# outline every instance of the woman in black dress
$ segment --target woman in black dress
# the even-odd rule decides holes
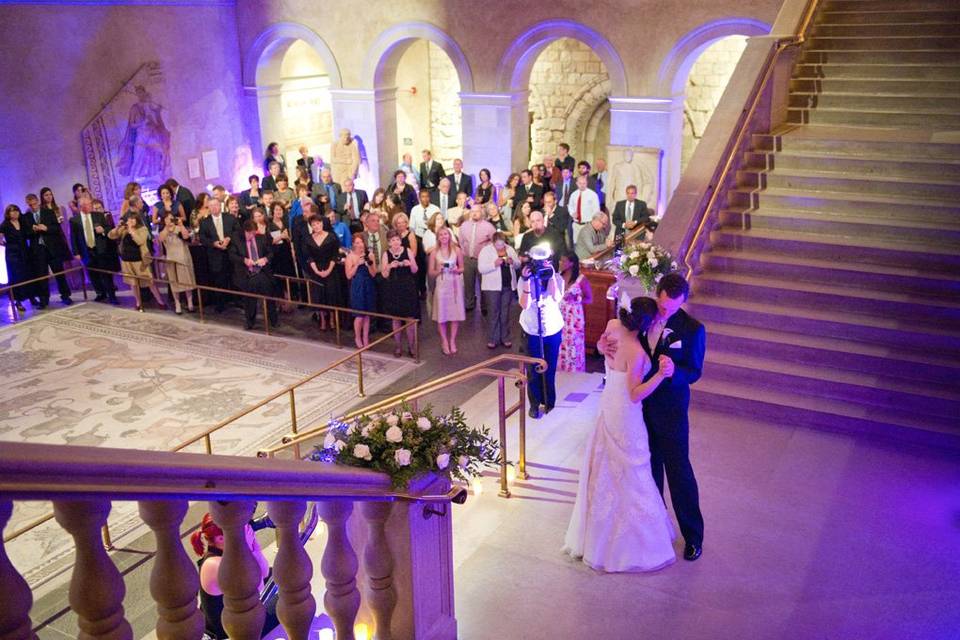
[[[5,249],[5,257],[8,285],[14,285],[35,277],[32,272],[26,244],[26,231],[20,224],[21,209],[16,205],[12,204],[5,208],[3,221],[0,225],[0,231]],[[16,287],[13,291],[16,309],[21,313],[27,311],[21,302],[29,298],[35,307],[38,303],[34,298],[35,284]]]
[[[476,191],[476,203],[485,204],[493,201],[493,192],[494,188],[491,179],[490,171],[486,168],[482,168],[479,172],[478,176],[480,181]]]
[[[416,275],[418,270],[414,253],[403,247],[400,234],[392,228],[387,234],[388,249],[383,254],[381,261],[381,274],[385,282],[382,289],[384,297],[383,307],[386,314],[410,318],[420,318],[420,302]],[[407,348],[408,354],[413,356],[413,346],[416,340],[416,325],[411,325],[406,329]],[[402,356],[401,343],[401,333],[394,335],[395,343],[395,356]],[[398,330],[403,323],[399,320],[392,320],[393,331]]]
[[[272,205],[272,209],[267,225],[267,229],[273,244],[273,260],[271,266],[275,275],[291,277],[297,277],[291,241],[291,234],[286,221],[286,212],[282,204],[278,202]],[[283,278],[277,278],[278,291],[282,297],[290,298],[286,292],[295,293],[296,283],[288,281]],[[290,288],[288,288],[288,282],[290,282]]]
[[[325,305],[343,307],[345,302],[341,296],[344,286],[341,280],[343,271],[336,268],[341,254],[339,243],[327,219],[319,216],[310,220],[311,233],[304,243],[305,257],[311,272],[310,277],[317,283],[313,288],[312,302]],[[319,326],[322,331],[332,328],[333,319],[331,311],[320,311],[318,315]]]

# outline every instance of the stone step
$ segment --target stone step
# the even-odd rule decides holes
[[[832,369],[860,375],[883,377],[927,388],[930,394],[951,398],[957,395],[957,380],[960,375],[960,360],[952,360],[917,352],[909,348],[892,349],[888,344],[870,344],[812,334],[803,334],[716,322],[711,322],[708,328],[710,347],[707,352],[718,350],[778,359],[787,362],[802,364],[828,363]]]
[[[946,21],[938,23],[930,22],[919,23],[903,22],[856,23],[833,24],[823,23],[816,24],[812,31],[814,37],[889,37],[904,36],[925,38],[930,37],[952,37],[956,35],[960,22],[954,21]]]
[[[761,191],[750,188],[739,188],[729,193],[729,209],[749,209],[768,208],[784,210],[808,210],[857,215],[864,217],[893,217],[909,215],[911,219],[925,220],[932,223],[952,223],[960,217],[960,203],[917,198],[910,201],[909,214],[902,198],[883,194],[865,194],[825,191],[814,193],[810,191],[769,187]]]
[[[834,12],[881,12],[888,13],[926,11],[944,11],[956,9],[956,0],[829,0],[822,5],[820,11],[825,13]]]
[[[753,419],[844,433],[852,433],[914,444],[920,443],[941,448],[960,449],[960,433],[957,429],[957,420],[905,415],[900,412],[850,403],[839,400],[809,398],[799,394],[769,391],[759,394],[749,385],[728,381],[717,381],[704,378],[695,385],[691,399],[692,408],[749,416]]]
[[[752,141],[755,149],[783,151],[790,153],[814,153],[836,157],[858,157],[862,156],[881,157],[904,161],[941,161],[960,162],[960,144],[938,143],[913,139],[903,134],[910,132],[885,132],[854,127],[823,127],[807,126],[796,128],[784,134],[754,134]],[[894,136],[881,136],[888,133]]]
[[[871,47],[866,43],[861,43],[862,49],[832,49],[812,48],[808,45],[802,52],[799,62],[803,64],[851,64],[942,65],[948,69],[958,63],[956,50],[925,49],[907,50],[888,50]]]
[[[833,362],[826,357],[811,364],[790,362],[776,356],[762,356],[751,351],[728,351],[714,347],[707,352],[704,367],[711,379],[750,384],[762,393],[769,389],[774,391],[795,393],[809,397],[841,400],[869,407],[880,407],[891,411],[909,415],[923,415],[940,418],[954,418],[960,414],[960,395],[948,392],[939,392],[922,383],[906,381],[884,375],[874,376],[833,368]]]
[[[802,282],[760,276],[703,272],[694,281],[695,292],[711,297],[747,301],[758,300],[777,306],[836,311],[840,313],[853,310],[860,316],[866,316],[888,323],[883,326],[896,329],[906,321],[914,327],[944,330],[954,335],[960,349],[960,303],[942,298],[925,298],[913,292],[864,290],[842,284],[838,279],[818,283]]]
[[[874,93],[887,96],[901,95],[905,96],[924,95],[949,96],[955,99],[960,98],[960,72],[955,79],[941,80],[905,78],[833,78],[826,74],[822,77],[811,76],[807,77],[799,76],[792,78],[790,85],[791,93],[834,94],[867,94]]]
[[[915,292],[920,296],[960,300],[960,280],[951,274],[936,273],[914,268],[910,265],[892,266],[850,262],[841,262],[758,251],[733,251],[713,249],[702,256],[704,268],[708,271],[721,273],[785,279],[799,282],[828,283],[836,281],[868,291],[873,290],[880,291]]]
[[[763,208],[747,211],[726,209],[720,212],[719,221],[723,228],[748,229],[769,229],[835,235],[864,237],[897,240],[904,238],[954,249],[960,252],[960,222],[948,226],[895,218],[881,219],[856,216],[844,216],[833,213],[801,210],[788,211]]]
[[[752,151],[745,154],[746,166],[753,169],[819,171],[852,175],[881,177],[886,176],[905,178],[938,178],[960,181],[960,160],[926,159],[915,159],[903,160],[897,156],[867,155],[837,155],[830,152],[800,151]]]
[[[805,171],[782,168],[769,172],[757,173],[749,169],[741,170],[745,177],[752,175],[759,178],[759,187],[790,189],[814,192],[838,192],[858,194],[886,194],[900,198],[915,197],[945,201],[960,200],[960,182],[936,179],[888,176],[874,176],[821,171]]]
[[[960,115],[960,97],[948,95],[935,95],[920,93],[910,95],[881,93],[878,86],[875,93],[849,93],[826,91],[820,93],[810,92],[791,91],[789,103],[792,108],[806,109],[829,108],[853,110],[890,111],[909,113],[916,112],[926,114]]]
[[[938,273],[960,273],[960,255],[954,250],[906,240],[837,236],[770,229],[755,229],[747,231],[729,228],[720,228],[711,232],[712,245],[718,249],[756,251],[802,256],[809,258],[847,263],[862,263],[891,266],[912,265],[916,268]]]
[[[763,301],[744,300],[711,295],[698,291],[687,305],[691,313],[708,327],[717,322],[751,328],[828,338],[877,346],[881,345],[893,351],[907,351],[914,355],[929,356],[949,362],[960,361],[960,333],[947,331],[918,324],[908,317],[877,317],[848,310],[838,311],[831,309],[778,305]]]
[[[960,23],[960,12],[954,3],[949,9],[907,10],[867,11],[820,11],[818,18],[818,25],[900,23]]]
[[[853,51],[894,51],[898,52],[913,51],[940,51],[956,53],[960,52],[960,37],[955,35],[945,36],[912,34],[896,36],[815,36],[808,39],[808,46],[813,50],[835,51],[840,50]]]
[[[895,128],[914,128],[933,131],[951,131],[960,130],[960,114],[954,114],[873,110],[858,110],[820,107],[816,109],[802,109],[792,108],[788,109],[787,122],[797,124],[837,124],[868,127]]]
[[[794,75],[799,77],[840,79],[844,78],[901,80],[924,79],[935,81],[956,81],[960,76],[960,64],[902,63],[885,63],[835,62],[826,63],[804,62],[795,66]]]

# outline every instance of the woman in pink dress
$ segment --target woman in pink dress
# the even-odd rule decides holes
[[[432,308],[432,318],[438,325],[443,353],[448,355],[457,353],[456,339],[460,322],[465,320],[463,269],[463,256],[460,249],[453,240],[453,236],[449,227],[444,226],[437,229],[437,244],[429,259],[429,274],[435,278],[434,293]]]
[[[560,260],[560,271],[565,285],[563,298],[560,307],[564,322],[557,369],[561,371],[580,372],[585,371],[585,320],[583,306],[592,303],[592,290],[586,278],[580,274],[579,258],[573,251],[563,255]]]

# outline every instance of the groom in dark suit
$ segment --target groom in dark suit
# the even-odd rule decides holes
[[[659,369],[659,357],[666,356],[673,360],[673,375],[665,380],[643,402],[643,413],[649,436],[652,474],[659,490],[663,493],[665,471],[675,514],[685,541],[684,558],[692,562],[701,556],[704,524],[699,505],[698,487],[689,458],[689,426],[688,411],[691,385],[701,377],[705,348],[705,331],[704,326],[680,308],[689,295],[689,284],[678,272],[663,276],[657,287],[657,300],[660,312],[641,341],[652,362],[648,378],[653,376]]]

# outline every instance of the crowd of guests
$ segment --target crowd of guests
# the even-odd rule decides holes
[[[651,214],[633,186],[608,215],[604,189],[606,174],[602,159],[593,174],[590,163],[573,159],[566,144],[559,144],[557,154],[496,184],[488,168],[471,175],[457,158],[450,173],[425,149],[418,167],[407,153],[389,185],[368,195],[348,177],[336,183],[330,168],[301,148],[301,157],[289,166],[273,142],[264,155],[264,175],[250,175],[247,188],[236,195],[219,186],[197,196],[173,178],[159,186],[153,206],[144,201],[139,183],[128,183],[119,213],[111,213],[81,184],[74,185],[72,200],[62,207],[48,187],[25,197],[26,210],[12,203],[5,208],[2,226],[10,284],[62,271],[71,259],[86,264],[97,301],[117,304],[114,272],[139,293],[137,300],[168,306],[158,284],[163,284],[176,314],[195,310],[198,283],[205,286],[203,302],[221,313],[230,303],[245,307],[245,328],[253,328],[262,302],[254,296],[233,296],[232,290],[286,299],[288,303],[266,305],[271,327],[279,323],[279,311],[291,311],[304,301],[351,310],[357,347],[369,344],[371,329],[400,329],[400,319],[388,324],[368,313],[420,319],[423,301],[430,319],[437,323],[443,354],[457,354],[460,323],[479,306],[486,319],[487,347],[513,347],[509,313],[527,276],[523,269],[534,246],[548,244],[557,275],[558,303],[563,325],[558,354],[560,369],[582,371],[585,367],[583,306],[592,300],[589,284],[580,273],[580,260],[612,245],[622,233],[648,222]],[[50,303],[49,281],[15,288],[15,303],[22,312],[26,301],[41,309]],[[395,335],[395,354],[413,353],[416,329]],[[338,312],[313,311],[320,330],[332,329]],[[71,289],[64,275],[56,276],[57,289],[64,304],[71,304]]]

